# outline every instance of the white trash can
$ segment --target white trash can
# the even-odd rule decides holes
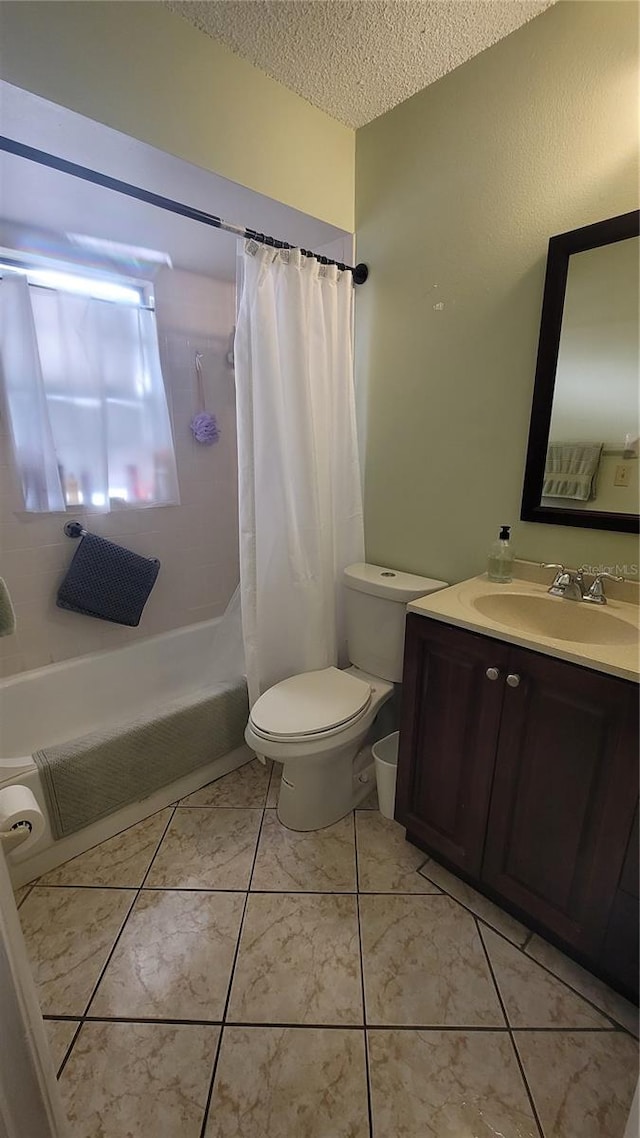
[[[372,753],[374,757],[377,788],[380,812],[385,818],[394,819],[394,814],[397,768],[398,756],[399,732],[396,731],[375,743],[372,747]]]

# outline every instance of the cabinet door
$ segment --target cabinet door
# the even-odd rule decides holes
[[[470,874],[478,876],[481,864],[503,695],[508,648],[500,642],[442,624],[411,613],[407,619],[396,811],[396,817],[407,829],[409,836],[427,849]],[[493,681],[486,675],[491,667],[500,673]]]
[[[520,649],[511,649],[509,671],[520,678],[518,687],[506,686],[482,878],[485,883],[585,955],[594,956],[601,947],[624,859],[636,802],[637,784],[636,685]]]
[[[637,1000],[640,959],[639,946],[639,927],[638,914],[640,890],[639,885],[639,842],[638,811],[637,807],[618,888],[611,909],[607,931],[598,963],[603,972],[620,986],[625,987],[625,993]]]

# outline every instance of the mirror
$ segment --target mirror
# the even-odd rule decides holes
[[[640,494],[640,417],[638,383],[640,286],[640,211],[633,212],[550,238],[521,514],[522,520],[630,532],[639,532]]]

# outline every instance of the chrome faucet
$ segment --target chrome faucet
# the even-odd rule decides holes
[[[584,566],[577,570],[566,569],[564,565],[543,563],[540,568],[548,568],[556,570],[556,575],[547,592],[552,595],[575,601],[582,601],[584,597]]]
[[[604,571],[597,574],[587,593],[583,598],[587,602],[600,605],[605,605],[607,601],[604,590],[603,580],[607,579],[616,582],[624,582],[624,576],[617,576]]]
[[[585,588],[584,573],[588,571],[588,567],[583,565],[578,570],[568,569],[559,564],[549,564],[543,563],[540,568],[556,569],[556,574],[552,583],[548,590],[549,594],[573,601],[583,601],[600,605],[607,604],[603,583],[605,579],[622,582],[625,577],[613,575],[603,571],[597,574],[588,590]]]

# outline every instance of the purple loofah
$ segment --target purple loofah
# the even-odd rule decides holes
[[[220,439],[220,432],[215,415],[203,411],[195,415],[192,420],[190,426],[195,441],[204,445],[213,445]]]

